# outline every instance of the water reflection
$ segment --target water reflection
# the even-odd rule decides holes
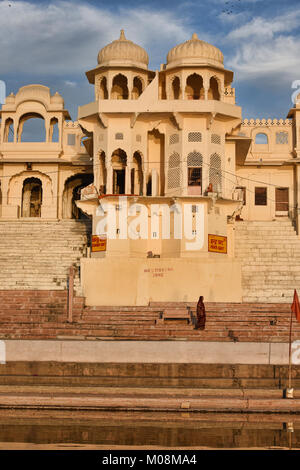
[[[108,449],[113,446],[137,448],[141,447],[180,448],[228,448],[300,448],[300,415],[230,414],[206,413],[171,413],[107,412],[87,411],[83,412],[14,410],[0,410],[0,438],[1,448],[5,448],[5,443],[58,444],[78,444],[100,445]]]

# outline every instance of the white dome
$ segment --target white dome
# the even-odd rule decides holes
[[[124,30],[121,30],[120,38],[107,45],[101,49],[98,55],[98,61],[99,65],[104,66],[132,66],[147,69],[149,61],[148,53],[140,46],[136,44],[131,41],[126,39],[124,32]]]
[[[219,67],[224,68],[223,61],[224,60],[222,52],[214,46],[199,39],[196,33],[194,33],[191,39],[183,43],[176,46],[170,50],[167,56],[167,69],[187,65],[211,65]]]
[[[62,96],[57,92],[51,97],[51,103],[56,104],[63,104],[64,106],[64,100]]]

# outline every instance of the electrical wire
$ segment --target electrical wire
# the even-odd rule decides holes
[[[216,171],[217,177],[219,172],[222,174],[220,176],[234,185],[233,187],[235,187],[239,184],[237,180],[241,179],[251,182],[277,188],[285,189],[287,187],[280,186],[275,184],[253,179],[239,175],[237,175],[227,170],[223,170],[217,167],[212,166],[212,164],[202,161],[201,166],[193,168],[201,168],[204,164]],[[50,174],[56,174],[61,173],[65,171],[69,172],[71,169],[59,169],[61,170],[50,171],[44,174],[47,176]],[[43,200],[52,200],[56,198],[61,198],[62,194],[48,198]],[[71,179],[73,176],[86,175],[92,173],[84,172],[70,176]],[[224,175],[224,173],[233,176],[236,180],[236,181],[231,180]],[[160,161],[156,161],[144,160],[144,163],[161,163]],[[102,167],[101,163],[93,165],[91,162],[90,165],[94,169],[96,167]],[[267,201],[271,202],[276,203],[276,201],[267,195]],[[253,191],[249,188],[245,186],[246,191],[255,194],[255,191]],[[0,176],[0,182],[2,177],[12,178],[15,176],[9,175]],[[289,204],[288,207],[292,209],[297,209],[298,205],[294,206]],[[179,160],[179,163],[187,163],[189,160]],[[187,186],[180,186],[181,190],[189,188],[188,184]],[[20,197],[15,196],[11,196],[10,199],[20,199]],[[27,170],[31,172],[39,171],[41,170]],[[43,162],[37,162],[37,163],[41,164]],[[86,165],[89,165],[87,162]],[[31,162],[34,164],[35,162]]]

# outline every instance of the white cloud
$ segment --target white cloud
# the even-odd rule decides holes
[[[286,85],[291,80],[296,79],[300,69],[300,35],[296,29],[300,27],[300,9],[283,14],[279,17],[270,18],[267,20],[258,16],[238,28],[234,29],[228,34],[227,39],[235,51],[231,58],[230,57],[226,64],[236,72],[239,80],[249,80],[257,78],[265,78],[268,82],[279,86]]]
[[[291,31],[299,26],[300,22],[300,10],[281,15],[280,17],[274,18],[267,20],[263,18],[259,17],[254,18],[249,22],[234,30],[229,33],[228,38],[231,39],[242,39],[257,38],[261,40],[266,40],[266,38],[272,38],[276,33],[280,33],[288,31]]]
[[[179,18],[172,12],[154,10],[136,7],[135,9],[117,9],[113,12],[97,6],[67,0],[48,3],[31,3],[27,1],[11,2],[10,8],[7,1],[0,1],[0,40],[1,46],[0,59],[1,73],[29,73],[58,75],[80,73],[97,65],[97,52],[106,44],[119,37],[120,29],[124,27],[127,38],[145,47],[151,59],[155,61],[156,68],[164,61],[169,48],[189,38],[190,34],[184,18]]]
[[[239,78],[241,79],[273,75],[274,80],[285,81],[300,74],[300,58],[299,54],[300,46],[300,39],[296,39],[292,37],[283,37],[281,36],[271,41],[271,44],[259,44],[254,43],[244,44],[229,64],[235,71],[239,72]]]
[[[71,87],[76,87],[76,82],[68,80],[65,80],[64,83],[66,86]]]

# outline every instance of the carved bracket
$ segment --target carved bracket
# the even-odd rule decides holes
[[[174,111],[173,116],[174,118],[177,126],[179,130],[182,130],[183,126],[183,119],[181,115],[179,113],[175,112]]]
[[[103,127],[106,128],[108,127],[108,120],[103,113],[99,113],[98,116],[100,122]]]
[[[133,128],[140,113],[134,113],[131,118],[130,121],[130,127]]]
[[[212,124],[215,118],[216,114],[217,113],[210,113],[207,117],[207,126],[206,124],[207,130],[210,130]]]

